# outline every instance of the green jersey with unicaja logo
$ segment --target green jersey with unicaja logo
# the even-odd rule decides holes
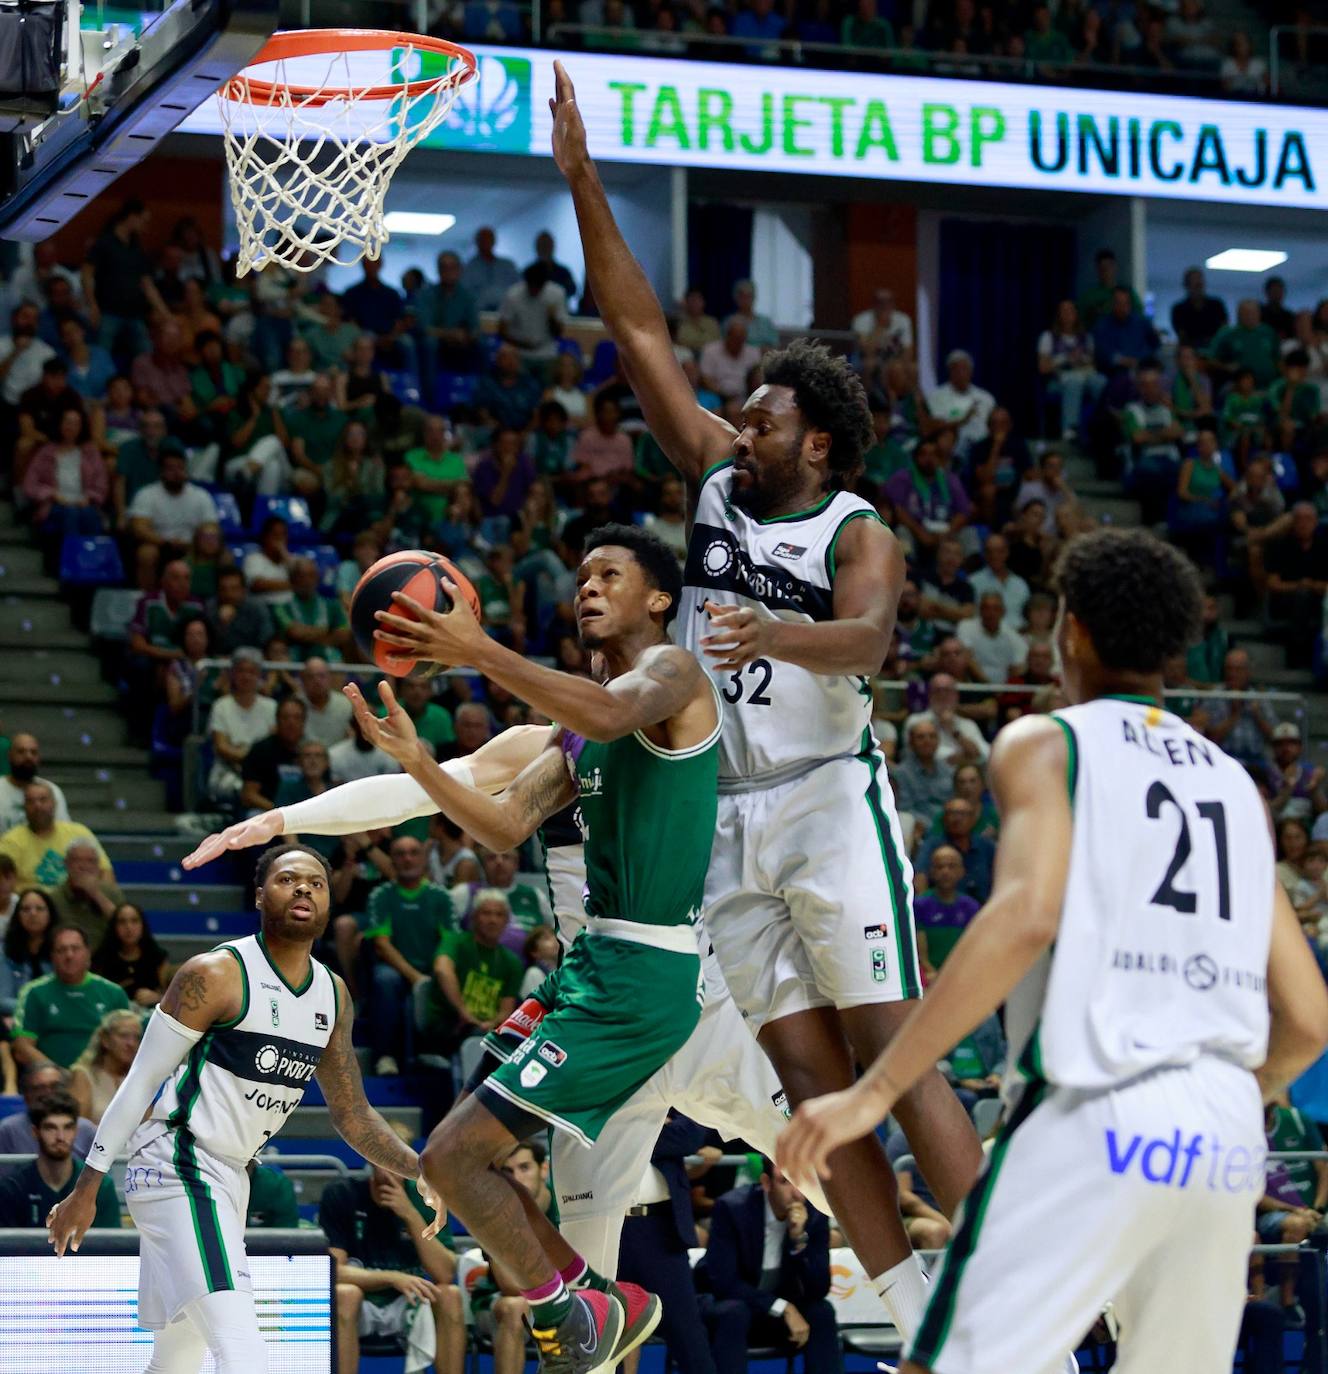
[[[699,920],[717,817],[717,789],[722,706],[716,694],[717,724],[706,740],[686,750],[669,750],[653,743],[641,731],[608,743],[596,743],[564,729],[559,741],[576,784],[587,874],[584,903],[589,919],[662,927],[691,926]]]

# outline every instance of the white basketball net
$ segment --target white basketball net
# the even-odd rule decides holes
[[[238,276],[276,261],[293,271],[312,271],[326,263],[350,265],[365,257],[377,259],[388,237],[384,224],[384,202],[391,178],[409,150],[432,131],[449,113],[467,69],[462,58],[454,57],[443,74],[386,99],[365,98],[374,83],[353,76],[348,52],[302,57],[299,73],[288,73],[286,60],[263,64],[262,77],[278,88],[276,104],[248,100],[251,72],[241,72],[218,92],[233,209],[239,238]],[[401,72],[413,71],[416,50],[404,45],[395,55]],[[294,84],[322,92],[334,86],[345,92],[329,100],[318,94],[294,95],[289,87]],[[327,63],[322,81],[309,81],[310,62]]]

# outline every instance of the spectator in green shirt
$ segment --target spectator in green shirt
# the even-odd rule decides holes
[[[508,907],[511,921],[502,942],[513,951],[522,951],[528,935],[540,925],[554,925],[553,914],[545,891],[539,886],[517,881],[518,856],[515,850],[497,852],[478,845],[477,849],[484,871],[484,883],[454,888],[451,895],[458,926],[466,927],[472,924],[476,908],[482,897],[494,891],[502,895]]]
[[[1229,377],[1234,377],[1242,367],[1253,371],[1256,387],[1261,390],[1266,389],[1278,375],[1281,357],[1280,342],[1276,333],[1271,327],[1261,322],[1258,302],[1251,298],[1238,303],[1236,323],[1225,326],[1214,336],[1209,351],[1210,364]]]
[[[468,472],[462,455],[453,445],[453,436],[446,419],[438,415],[427,415],[424,421],[421,445],[407,451],[403,460],[412,472],[416,500],[431,526],[446,519],[450,497],[456,482],[467,480]]]
[[[84,1165],[74,1157],[73,1149],[79,1121],[78,1105],[69,1093],[61,1089],[44,1096],[29,1112],[37,1138],[36,1159],[8,1174],[0,1183],[0,1227],[45,1228],[48,1212],[71,1193]],[[93,1227],[117,1230],[121,1225],[120,1207],[113,1181],[107,1173],[98,1188]]]
[[[1025,50],[1027,58],[1035,62],[1068,63],[1073,59],[1073,50],[1065,34],[1053,26],[1050,6],[1045,3],[1037,3],[1032,12],[1031,25],[1025,35]]]
[[[320,371],[344,367],[352,347],[359,336],[360,330],[354,323],[345,320],[341,299],[336,295],[327,291],[320,300],[318,318],[304,325],[301,332],[311,351],[315,368]]]
[[[294,1187],[287,1175],[279,1168],[261,1164],[251,1158],[246,1167],[250,1184],[249,1198],[246,1216],[246,1227],[262,1229],[293,1229],[298,1227],[300,1220]]]
[[[1221,419],[1223,445],[1231,451],[1239,471],[1244,471],[1254,453],[1263,447],[1265,436],[1265,396],[1255,388],[1255,373],[1248,367],[1241,367],[1236,373],[1233,385],[1224,402]]]
[[[447,893],[426,878],[427,858],[425,846],[414,836],[400,835],[394,838],[389,849],[396,880],[376,887],[368,900],[364,935],[372,941],[375,954],[371,1016],[371,1039],[376,1074],[393,1075],[399,1072],[398,1057],[403,1045],[403,1027],[413,1008],[413,988],[428,981],[440,940],[454,927],[453,907]]]
[[[284,418],[290,441],[291,462],[295,468],[310,473],[322,485],[323,475],[335,452],[347,422],[347,415],[335,406],[332,380],[327,375],[321,374],[315,377],[301,402],[286,408]]]
[[[491,1031],[515,1009],[523,974],[521,959],[500,942],[508,928],[510,913],[506,896],[495,888],[480,889],[471,911],[470,930],[445,932],[438,944],[433,969],[436,982],[431,1031],[447,1053],[452,1051],[469,1035]]]
[[[300,662],[313,655],[330,661],[342,661],[351,647],[351,633],[345,612],[338,598],[320,596],[318,588],[319,574],[317,566],[308,558],[297,558],[291,561],[290,573],[292,596],[288,603],[273,607],[277,631],[290,645],[292,657]]]
[[[115,983],[90,972],[91,950],[86,936],[78,927],[59,927],[53,934],[51,955],[53,972],[24,985],[20,992],[14,1018],[12,1049],[14,1060],[21,1065],[52,1061],[64,1068],[72,1067],[107,1012],[131,1006],[125,991]]]
[[[455,1285],[456,1267],[453,1236],[445,1225],[434,1238],[424,1234],[431,1218],[412,1180],[402,1180],[374,1165],[368,1178],[339,1178],[324,1191],[319,1208],[319,1221],[337,1268],[335,1289],[339,1368],[358,1371],[361,1336],[413,1336],[420,1307],[432,1309],[434,1332],[433,1370],[448,1374],[462,1369],[465,1359],[466,1331],[460,1289]]]
[[[1090,333],[1097,320],[1110,312],[1113,292],[1118,286],[1118,261],[1113,250],[1104,247],[1095,254],[1096,284],[1084,292],[1077,303],[1082,329]],[[1129,286],[1130,294],[1133,314],[1143,315],[1143,305],[1136,291]]]
[[[883,50],[892,49],[896,43],[892,25],[878,15],[876,0],[857,0],[854,13],[846,15],[841,24],[841,41],[845,46]]]
[[[1267,394],[1271,425],[1280,450],[1289,453],[1298,452],[1318,421],[1320,406],[1319,388],[1306,380],[1309,367],[1309,355],[1302,347],[1287,352],[1283,360],[1284,375],[1272,383]]]

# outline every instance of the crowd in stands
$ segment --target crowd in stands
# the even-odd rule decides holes
[[[362,738],[339,686],[361,660],[346,614],[356,580],[383,553],[424,546],[446,554],[476,583],[489,633],[572,674],[588,672],[570,603],[583,540],[604,520],[640,521],[685,557],[686,499],[606,342],[583,352],[575,325],[594,306],[543,233],[523,269],[482,229],[468,260],[449,250],[393,288],[371,262],[348,291],[273,266],[240,282],[186,220],[149,254],[149,210],[128,201],[77,263],[40,244],[8,282],[10,333],[0,338],[0,427],[13,454],[13,497],[56,571],[72,546],[108,545],[135,604],[113,664],[136,734],[176,771],[186,736],[202,742],[193,784],[199,810],[230,817],[272,810],[397,766]],[[1088,291],[1059,305],[1027,366],[1041,433],[1023,432],[1021,397],[992,394],[964,349],[945,357],[938,386],[921,385],[913,321],[883,288],[850,321],[875,433],[857,489],[900,536],[909,562],[894,639],[873,692],[875,730],[887,757],[915,882],[923,977],[931,980],[990,891],[1000,824],[984,780],[993,735],[1008,720],[1061,705],[1050,576],[1059,545],[1095,522],[1067,475],[1066,456],[1090,452],[1199,563],[1212,590],[1201,643],[1166,668],[1171,707],[1250,769],[1278,821],[1279,874],[1328,970],[1328,788],[1289,712],[1260,699],[1250,657],[1221,623],[1218,592],[1283,629],[1292,662],[1315,662],[1328,592],[1328,438],[1320,419],[1328,372],[1328,303],[1290,302],[1276,278],[1230,320],[1197,268],[1187,272],[1166,322],[1149,320],[1103,249]],[[162,995],[171,967],[141,910],[126,900],[102,845],[42,768],[40,740],[16,729],[0,784],[0,1006],[10,1038],[0,1060],[25,1086],[19,1146],[39,1152],[38,1180],[0,1197],[0,1215],[70,1186],[80,1145],[132,1058],[140,1018]],[[332,863],[333,919],[321,954],[340,968],[358,1001],[357,1035],[379,1076],[450,1056],[505,1016],[559,958],[538,855],[485,851],[441,817],[329,840],[306,836]],[[344,1341],[396,1319],[364,1316],[406,1298],[426,1301],[442,1334],[456,1321],[447,1245],[422,1247],[416,1199],[376,1176],[339,1205],[383,1213],[382,1282],[345,1279],[337,1288]],[[780,333],[745,280],[721,303],[690,290],[672,313],[678,357],[702,404],[735,420]],[[400,683],[401,702],[439,759],[468,754],[506,726],[540,720],[496,684],[462,674]],[[755,1340],[830,1341],[815,1282],[786,1298],[711,1255],[710,1329],[731,1332],[740,1309]],[[971,1108],[994,1096],[1006,1049],[994,1019],[955,1050],[946,1071]],[[909,1232],[922,1247],[944,1244],[949,1226],[893,1136]],[[492,1302],[494,1342],[513,1330],[508,1293]],[[719,1338],[695,1368],[727,1370],[734,1358]],[[735,1228],[756,1204],[751,1193],[714,1213]],[[1279,1235],[1307,1224],[1282,1188]],[[803,1222],[791,1245],[823,1235],[799,1199]],[[1301,1179],[1302,1211],[1328,1202]],[[784,1183],[766,1176],[772,1209]]]
[[[1120,84],[1122,67],[1147,88],[1210,86],[1236,96],[1266,96],[1268,88],[1267,33],[1218,27],[1200,0],[879,0],[551,0],[539,0],[540,40],[556,46],[735,62],[787,63],[791,58],[813,66],[869,66],[904,73],[929,71],[948,76],[989,76],[1008,80],[1033,75],[1062,84]],[[479,0],[444,11],[436,31],[464,41],[507,43],[531,41],[530,14],[510,0]]]

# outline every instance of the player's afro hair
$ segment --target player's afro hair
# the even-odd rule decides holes
[[[862,467],[864,454],[874,440],[870,406],[862,381],[844,357],[834,356],[825,345],[801,338],[768,355],[761,368],[765,384],[790,388],[808,426],[830,434],[828,461],[832,486],[851,489],[853,479]]]
[[[600,547],[613,546],[627,548],[642,567],[648,581],[657,589],[670,595],[670,605],[664,616],[664,625],[668,625],[677,614],[683,586],[681,569],[676,554],[656,536],[639,527],[613,523],[608,523],[597,528],[586,538],[583,556]]]
[[[1199,639],[1201,628],[1203,593],[1197,570],[1177,549],[1144,530],[1103,529],[1077,536],[1068,543],[1056,565],[1056,583],[1066,608],[1086,628],[1104,668],[1124,672],[1157,673],[1167,658],[1185,650]]]
[[[286,843],[272,846],[263,852],[257,861],[255,872],[255,885],[259,890],[263,887],[273,866],[278,859],[294,852],[302,853],[316,860],[323,869],[326,878],[330,886],[332,876],[331,865],[326,857],[309,846],[297,843]]]

